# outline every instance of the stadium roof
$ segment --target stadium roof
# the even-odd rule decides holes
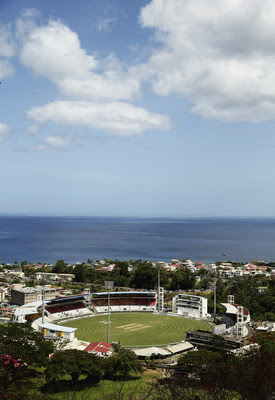
[[[55,302],[59,301],[70,300],[80,298],[82,298],[87,295],[71,295],[73,296],[68,296],[56,298],[51,299],[51,302]]]
[[[116,292],[111,292],[110,290],[110,292],[106,292],[92,293],[95,295],[108,295],[108,293],[111,295],[114,294],[119,295],[127,294],[129,295],[134,294],[145,295],[143,294],[150,295],[155,295],[156,293],[155,291],[151,292],[146,291],[140,292],[142,291],[138,291]]]
[[[40,301],[37,301],[33,302],[27,303],[15,309],[15,316],[22,315],[29,315],[37,313],[37,308],[42,305],[42,302]],[[45,301],[45,304],[48,304],[49,302],[50,301]]]
[[[189,350],[190,350],[195,347],[190,343],[186,341],[186,342],[175,344],[177,345],[171,345],[167,346],[167,350],[174,354]]]
[[[222,305],[226,307],[226,313],[233,314],[237,314],[237,309],[239,305],[235,304],[227,303],[221,303]],[[243,307],[244,315],[249,315],[249,310],[248,312],[247,308]]]
[[[74,328],[63,326],[57,325],[50,323],[45,323],[40,325],[40,328],[48,329],[53,331],[64,332],[70,333],[76,331],[77,329],[78,328]]]
[[[153,355],[154,354],[159,355],[163,355],[167,356],[171,355],[171,352],[157,347],[148,347],[150,348],[135,349],[133,350],[134,352],[137,356],[146,357],[148,356],[149,357]]]

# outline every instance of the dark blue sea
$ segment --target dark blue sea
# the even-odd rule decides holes
[[[214,262],[218,260],[249,261],[256,259],[267,261],[275,261],[275,219],[194,218],[142,218],[86,217],[33,217],[27,216],[15,217],[1,216],[0,221],[0,262],[13,263],[16,259],[19,263],[22,261],[55,263],[58,259],[63,259],[67,262],[82,262],[88,259],[96,260],[105,258],[125,260],[134,259],[169,261],[173,258],[185,258],[189,257],[194,261]]]

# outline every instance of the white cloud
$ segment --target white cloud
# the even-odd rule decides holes
[[[87,78],[90,69],[96,67],[96,62],[93,56],[87,55],[85,51],[81,49],[79,40],[77,34],[73,32],[65,25],[58,21],[50,21],[48,25],[39,27],[32,29],[23,45],[20,54],[21,62],[27,67],[37,74],[44,76],[57,81],[64,77]]]
[[[8,139],[10,134],[10,129],[8,125],[1,123],[0,124],[0,143],[1,143]]]
[[[115,55],[111,53],[103,58],[97,53],[90,55],[82,48],[78,35],[61,21],[52,19],[45,25],[38,26],[30,13],[30,17],[25,15],[17,21],[17,34],[21,39],[21,48],[19,54],[21,63],[38,75],[43,76],[53,81],[65,97],[67,101],[56,101],[40,107],[34,107],[26,112],[28,117],[38,123],[50,121],[58,124],[62,124],[87,127],[98,130],[109,131],[118,135],[129,135],[140,134],[149,129],[167,130],[171,128],[171,123],[168,115],[154,114],[144,109],[118,100],[134,100],[140,95],[140,84],[135,75],[119,62]],[[50,149],[53,145],[46,141],[39,145],[39,150]],[[117,18],[121,16],[117,10],[113,15]]]
[[[145,109],[123,102],[97,103],[74,101],[56,101],[41,107],[34,107],[26,112],[28,118],[30,118],[39,123],[42,123],[50,121],[59,124],[83,126],[106,131],[110,131],[118,135],[125,136],[133,135],[142,133],[147,130],[167,130],[171,128],[171,122],[168,116],[164,115],[151,113]]]
[[[117,71],[108,71],[102,74],[90,74],[90,79],[85,80],[70,78],[64,79],[57,84],[64,94],[70,98],[89,100],[106,99],[110,100],[131,99],[134,93],[139,91],[139,84],[135,79],[130,77],[123,80],[122,78],[123,74],[121,74]]]
[[[41,15],[40,14],[38,10],[34,8],[29,8],[25,9],[22,9],[21,14],[21,15],[23,18],[27,18],[32,19],[37,17]]]
[[[14,56],[16,52],[16,45],[13,39],[12,38],[11,30],[9,25],[6,26],[2,24],[0,24],[0,79],[3,79],[10,76],[14,73],[14,69],[11,63],[8,59]]]
[[[12,37],[10,26],[7,26],[0,24],[0,56],[3,57],[11,57],[15,55],[16,51],[16,45]]]
[[[127,18],[127,14],[115,3],[113,3],[108,5],[104,11],[107,16],[108,14],[108,17],[103,18],[99,18],[97,22],[97,27],[98,31],[103,32],[108,32],[112,31],[116,23],[122,18]]]
[[[202,115],[207,118],[229,121],[247,120],[252,121],[259,121],[274,119],[275,113],[275,4],[273,0],[213,0],[209,1],[201,0],[153,0],[141,9],[140,22],[143,27],[149,27],[155,29],[155,39],[162,44],[157,46],[148,62],[133,69],[138,79],[151,80],[155,93],[162,96],[176,93],[187,97],[193,105],[193,111]]]
[[[10,76],[14,73],[14,69],[10,62],[7,60],[1,60],[0,58],[0,79],[3,79]]]
[[[29,147],[28,150],[33,151],[50,151],[65,150],[78,144],[76,140],[68,137],[56,136],[49,136],[45,138],[44,142],[41,143],[35,146]]]
[[[70,98],[87,100],[92,99],[123,100],[129,100],[135,98],[139,95],[140,87],[136,78],[124,71],[122,67],[118,61],[114,62],[115,57],[108,57],[102,60],[98,56],[90,55],[82,48],[79,40],[78,35],[60,21],[54,20],[50,20],[47,25],[37,26],[33,21],[20,19],[17,24],[22,40],[22,47],[20,53],[20,60],[25,67],[29,68],[36,74],[51,79],[64,95]]]
[[[102,32],[110,32],[112,29],[117,20],[117,18],[115,17],[108,17],[110,18],[105,18],[99,19],[97,23],[97,27],[98,31]]]

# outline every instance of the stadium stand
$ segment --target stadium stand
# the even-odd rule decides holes
[[[156,311],[156,292],[140,292],[136,291],[134,292],[113,292],[93,293],[92,296],[91,302],[95,313],[104,313],[108,311],[108,294],[109,296],[110,312],[141,311],[145,311],[152,312]]]
[[[49,319],[53,321],[59,319],[72,318],[85,315],[92,314],[91,310],[86,307],[85,303],[85,299],[83,295],[79,295],[75,296],[71,296],[49,300],[45,308],[46,314]]]
[[[156,312],[156,303],[157,297],[156,292],[148,292],[130,291],[128,292],[113,292],[93,293],[88,301],[86,295],[76,295],[51,299],[46,301],[44,307],[45,311],[44,316],[44,323],[53,323],[57,320],[72,318],[77,318],[92,315],[95,313],[104,313],[108,312],[108,297],[109,295],[110,308],[110,312],[124,312],[139,311]],[[28,323],[38,330],[42,322],[43,306],[41,301],[37,301],[17,308],[12,322]]]

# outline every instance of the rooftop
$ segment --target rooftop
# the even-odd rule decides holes
[[[92,352],[92,351],[101,353],[105,353],[109,352],[112,348],[112,345],[108,343],[104,342],[93,342],[95,343],[91,343],[83,350],[85,351]]]
[[[46,329],[54,331],[62,332],[71,333],[77,330],[77,328],[73,328],[64,326],[57,325],[50,323],[45,323],[40,325],[40,328]]]

